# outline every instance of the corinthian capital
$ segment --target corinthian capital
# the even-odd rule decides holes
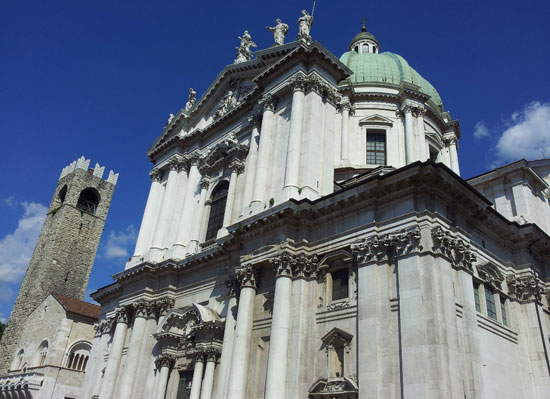
[[[290,81],[290,85],[294,91],[301,91],[305,92],[307,89],[309,82],[309,78],[301,74],[294,76]]]
[[[382,235],[377,235],[363,239],[351,245],[351,249],[358,263],[365,263],[371,261],[391,261],[400,256],[422,249],[421,240],[421,233],[419,227],[411,229],[404,229],[394,233],[390,233]]]
[[[270,259],[269,261],[272,265],[274,269],[275,275],[277,277],[292,277],[293,271],[296,267],[297,262],[297,258],[295,255],[285,252],[276,257]]]
[[[445,145],[448,146],[452,145],[456,145],[458,139],[457,138],[456,134],[453,132],[449,132],[445,134],[444,133],[443,140]]]
[[[448,231],[439,226],[431,230],[432,234],[433,250],[447,257],[450,261],[453,267],[470,271],[473,271],[473,265],[477,260],[477,256],[471,249],[470,244],[455,236]]]
[[[158,169],[153,169],[149,174],[153,182],[160,182],[161,180],[162,175],[162,171]]]
[[[129,323],[130,315],[130,308],[126,306],[119,308],[116,311],[116,322],[119,323],[123,323],[127,324]]]
[[[260,101],[260,103],[265,111],[269,111],[273,112],[275,109],[275,104],[276,102],[274,96],[271,94],[266,94]]]
[[[507,277],[508,290],[510,295],[520,302],[525,302],[540,301],[544,290],[542,283],[534,274],[529,274],[524,276],[517,276],[513,275]]]
[[[241,288],[248,287],[256,288],[257,284],[257,273],[255,269],[254,269],[252,265],[245,265],[247,266],[240,267],[235,270],[235,275],[239,283]]]
[[[303,254],[299,254],[301,255],[296,256],[294,264],[294,276],[297,278],[302,278],[307,279],[312,278],[316,278],[318,270],[319,262],[316,255],[310,256]]]
[[[155,361],[155,366],[156,364],[157,369],[159,369],[163,367],[172,368],[175,363],[175,359],[174,356],[167,354],[160,354]]]
[[[241,160],[237,159],[233,159],[228,166],[229,170],[233,172],[234,171],[238,174],[242,173],[243,172],[245,167],[245,163]]]

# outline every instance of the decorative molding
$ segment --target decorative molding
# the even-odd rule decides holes
[[[524,275],[512,275],[507,277],[508,292],[510,296],[517,300],[519,302],[526,302],[541,301],[544,290],[543,284],[539,278],[532,273]]]
[[[477,265],[476,268],[478,273],[478,277],[486,283],[496,289],[502,289],[502,283],[504,280],[504,276],[499,270],[497,266],[490,262],[486,262],[488,263]]]
[[[203,176],[210,176],[215,175],[216,170],[229,166],[234,162],[236,167],[240,161],[244,166],[244,163],[249,147],[239,143],[234,136],[229,136],[229,137],[218,143],[212,148],[202,160],[199,166],[199,170]]]
[[[344,330],[335,327],[322,337],[321,340],[323,342],[321,348],[324,348],[325,350],[332,349],[338,347],[343,347],[345,348],[350,346],[353,335],[344,331]]]
[[[432,230],[431,236],[432,234],[433,248],[434,252],[441,254],[448,258],[454,268],[466,270],[473,273],[473,264],[476,262],[477,258],[476,254],[471,249],[470,244],[455,236],[450,232],[439,226]]]
[[[351,249],[358,263],[365,263],[373,261],[380,262],[387,261],[391,261],[401,256],[412,253],[413,251],[422,249],[421,241],[421,233],[419,227],[411,229],[404,229],[397,232],[380,235],[375,235],[358,241],[351,245]]]
[[[296,279],[316,279],[319,268],[319,260],[316,255],[309,256],[303,253],[301,254],[297,254],[295,258],[293,274]]]

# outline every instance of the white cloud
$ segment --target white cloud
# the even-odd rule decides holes
[[[41,230],[46,214],[47,209],[43,204],[32,202],[23,202],[21,205],[24,211],[15,230],[0,239],[0,301],[8,301],[14,293],[14,287],[18,284],[25,272]]]
[[[3,199],[2,202],[5,205],[9,207],[13,207],[17,205],[17,202],[14,196],[10,196],[8,197]]]
[[[491,136],[489,129],[488,129],[483,121],[480,121],[475,124],[474,128],[474,132],[473,134],[475,139],[481,139],[486,138]]]
[[[523,158],[530,160],[544,158],[550,156],[550,103],[532,102],[519,112],[514,112],[511,117],[510,125],[502,134],[498,140],[496,147],[497,157],[497,162],[501,163],[516,160]]]
[[[131,245],[135,242],[137,234],[133,225],[129,225],[125,230],[119,231],[111,231],[108,238],[104,248],[104,256],[109,259],[115,259],[128,258],[130,250]]]

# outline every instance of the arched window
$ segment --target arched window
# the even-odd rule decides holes
[[[89,343],[84,341],[80,341],[73,345],[70,350],[67,360],[67,368],[78,371],[85,371],[86,369],[88,360],[90,355],[91,347]]]
[[[46,363],[46,359],[48,352],[49,345],[47,340],[43,340],[38,348],[36,356],[35,365],[38,366],[42,366]]]
[[[212,192],[210,202],[210,211],[207,228],[206,237],[206,241],[216,238],[217,233],[220,228],[223,227],[223,221],[227,198],[229,183],[226,181],[222,181],[216,186]]]
[[[21,369],[23,365],[24,355],[24,349],[20,349],[14,359],[12,363],[12,370],[19,370]]]
[[[64,185],[60,191],[59,192],[58,197],[61,203],[64,203],[67,191],[67,185]]]
[[[93,188],[89,187],[81,192],[77,203],[77,207],[83,211],[94,215],[100,200],[100,196],[97,190]]]

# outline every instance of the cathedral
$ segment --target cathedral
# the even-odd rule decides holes
[[[133,255],[111,283],[91,294],[99,304],[93,334],[80,375],[78,394],[41,397],[23,384],[15,391],[14,377],[23,373],[19,351],[36,351],[32,346],[12,343],[8,354],[12,365],[7,377],[0,377],[0,398],[167,399],[472,399],[513,398],[544,399],[550,397],[550,159],[520,160],[467,180],[461,179],[457,149],[461,135],[459,123],[451,117],[436,89],[398,54],[382,50],[379,40],[363,26],[339,58],[311,36],[313,17],[303,10],[295,33],[280,19],[269,29],[273,34],[273,46],[252,52],[256,44],[248,30],[242,34],[235,59],[221,71],[200,98],[192,88],[187,102],[177,114],[171,114],[162,132],[147,153],[152,163],[151,185]],[[94,211],[105,217],[115,180],[111,179],[108,196],[97,196]],[[45,299],[65,310],[69,299],[55,294],[36,302],[37,308]],[[67,350],[58,355],[65,366],[76,362]],[[53,201],[59,201],[64,186],[59,183]]]

